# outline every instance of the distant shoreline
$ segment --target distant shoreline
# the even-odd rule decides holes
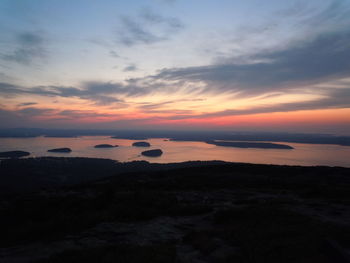
[[[318,144],[326,144],[346,146],[350,146],[350,136],[341,135],[323,134],[298,133],[276,132],[254,132],[216,131],[160,131],[144,130],[140,131],[132,130],[66,130],[21,128],[19,129],[0,129],[0,138],[33,138],[42,136],[50,138],[75,138],[83,136],[107,136],[114,139],[119,139],[142,140],[158,138],[168,138],[173,141],[199,141],[203,142],[212,141],[234,141],[257,142],[276,142],[295,143]]]

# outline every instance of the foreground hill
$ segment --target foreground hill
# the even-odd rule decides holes
[[[68,180],[69,184],[51,184],[38,192],[2,195],[0,209],[1,216],[0,221],[0,254],[3,262],[277,262],[347,262],[350,245],[350,169],[342,168],[259,165],[216,162],[194,162],[166,165],[155,165],[145,162],[119,163],[108,160],[76,158],[42,158],[38,159],[10,160],[1,164],[0,171],[9,176],[22,172],[22,176],[35,175],[75,178],[74,183]],[[84,173],[91,181],[81,183]],[[102,174],[107,177],[102,178],[94,173]]]

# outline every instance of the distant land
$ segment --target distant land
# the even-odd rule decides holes
[[[330,134],[287,133],[275,132],[256,132],[216,131],[179,131],[157,130],[94,130],[72,129],[67,130],[53,129],[21,128],[17,128],[15,129],[0,129],[0,137],[17,137],[21,138],[42,136],[53,137],[66,137],[89,136],[110,136],[117,139],[143,140],[151,138],[168,138],[174,141],[200,141],[204,142],[216,140],[227,141],[279,142],[301,143],[318,144],[332,144],[344,146],[350,146],[350,136],[338,136]]]
[[[294,149],[294,148],[288,145],[272,143],[256,142],[240,142],[222,141],[208,141],[205,143],[212,144],[218,146],[228,147],[247,148],[252,148],[271,149]]]
[[[142,141],[138,142],[134,142],[132,145],[132,146],[139,147],[150,147],[151,146],[150,143]]]
[[[164,152],[160,149],[152,149],[154,150],[143,151],[141,154],[145,156],[152,157],[158,157],[162,155],[163,153]]]
[[[63,153],[70,153],[72,150],[69,148],[56,148],[54,149],[49,149],[48,152]]]
[[[95,145],[94,148],[111,148],[118,147],[118,145],[103,144],[97,144],[99,145]]]
[[[30,153],[25,151],[8,151],[4,152],[0,152],[0,158],[18,158],[28,156],[30,155]]]

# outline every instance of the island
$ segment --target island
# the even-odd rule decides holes
[[[138,147],[150,147],[151,146],[150,143],[142,141],[140,142],[135,142],[131,145],[133,146]]]
[[[228,147],[247,148],[251,148],[270,149],[295,149],[289,145],[272,143],[260,142],[242,142],[222,141],[206,141],[206,143],[211,144],[218,146]]]
[[[163,151],[159,149],[152,149],[154,150],[143,151],[141,154],[148,157],[158,157],[162,155],[163,153]]]
[[[111,148],[118,147],[118,145],[103,144],[97,144],[99,145],[95,145],[94,148]]]
[[[69,148],[54,148],[56,149],[51,149],[47,151],[49,152],[64,153],[70,153],[72,150]]]
[[[18,158],[30,155],[30,153],[25,151],[7,151],[5,152],[0,152],[0,158]]]

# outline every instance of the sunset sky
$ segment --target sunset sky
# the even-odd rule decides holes
[[[0,128],[23,127],[117,129],[199,129],[244,130],[330,133],[350,135],[350,0],[292,0],[288,1],[272,0],[220,0],[146,0],[140,1],[92,0],[0,0]]]

